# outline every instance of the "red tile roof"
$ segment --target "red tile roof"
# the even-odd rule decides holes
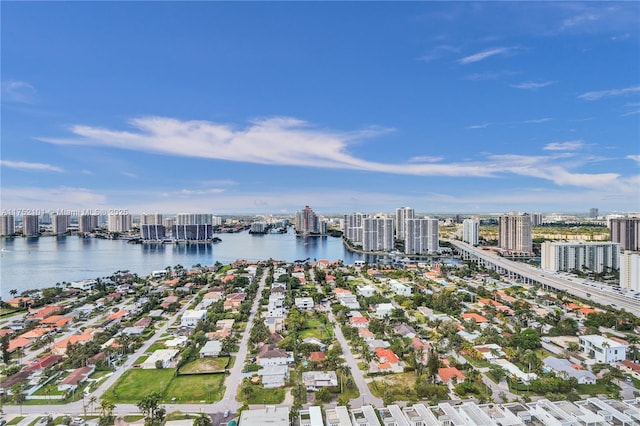
[[[455,367],[449,367],[445,368],[438,368],[438,375],[440,379],[443,383],[447,383],[454,377],[456,377],[458,381],[464,380],[465,376]]]

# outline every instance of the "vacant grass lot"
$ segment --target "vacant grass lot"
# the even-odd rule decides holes
[[[103,399],[118,403],[137,403],[146,395],[155,391],[163,393],[173,378],[176,369],[150,369],[146,370],[142,369],[130,369],[124,373],[120,379],[108,390],[103,394]]]
[[[378,376],[371,382],[368,385],[373,395],[382,398],[386,396],[391,400],[406,400],[416,398],[415,387],[416,374],[412,372],[380,376]]]
[[[202,401],[209,403],[215,402],[221,400],[224,393],[224,388],[223,384],[226,376],[223,374],[204,374],[202,375],[188,375],[175,377],[171,381],[163,394],[165,402],[171,401],[176,397],[176,403],[198,403]]]
[[[208,357],[206,358],[200,358],[187,364],[180,368],[180,373],[187,374],[207,373],[216,372],[223,372],[229,362],[229,357],[216,357],[214,358]]]

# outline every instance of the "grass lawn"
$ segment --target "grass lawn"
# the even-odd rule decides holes
[[[283,402],[286,394],[286,389],[282,388],[270,389],[265,389],[260,386],[253,385],[249,385],[245,384],[244,386],[249,386],[254,390],[248,398],[247,398],[243,392],[241,392],[242,397],[250,404],[279,404]]]
[[[109,374],[113,372],[111,371],[97,371],[93,373],[92,373],[89,378],[97,380],[103,378]]]
[[[12,420],[7,423],[7,426],[17,425],[18,424],[23,420],[24,420],[25,416],[19,416],[12,419]]]
[[[200,358],[188,363],[180,368],[180,373],[189,374],[200,373],[223,372],[229,362],[229,357],[207,357],[205,358]]]
[[[596,384],[583,384],[577,385],[576,390],[580,395],[586,394],[591,396],[595,396],[599,394],[605,394],[618,393],[620,389],[617,385],[613,384],[607,386],[603,381],[597,381]]]
[[[488,368],[491,364],[483,358],[482,360],[477,359],[470,356],[464,355],[465,360],[475,367],[478,368]]]
[[[144,416],[142,415],[127,415],[123,418],[126,423],[131,423],[144,419]]]
[[[166,421],[184,420],[197,418],[200,415],[190,414],[184,413],[180,411],[170,412],[166,417]]]
[[[147,353],[152,353],[160,349],[166,349],[164,342],[165,341],[160,341],[162,342],[156,342],[154,343],[148,348]]]
[[[120,403],[136,403],[140,401],[142,397],[152,392],[157,391],[163,393],[171,381],[175,373],[175,369],[130,369],[124,373],[120,379],[109,389],[103,394],[103,399],[113,402]]]
[[[49,395],[56,398],[62,396],[66,393],[63,391],[59,391],[56,385],[52,384],[48,385],[44,386],[34,393],[34,395],[43,396],[49,396]]]
[[[149,357],[150,356],[143,355],[136,360],[134,364],[141,364],[146,361]]]
[[[180,376],[173,378],[163,393],[164,402],[172,401],[172,398],[176,398],[176,403],[199,403],[200,401],[215,402],[221,400],[224,393],[224,380],[226,376],[223,374],[206,374],[201,375],[190,375]]]
[[[381,398],[385,398],[385,392],[387,393],[391,400],[407,400],[417,397],[414,389],[416,376],[414,372],[409,372],[407,373],[401,373],[382,376],[378,376],[372,381],[368,385],[373,395]]]

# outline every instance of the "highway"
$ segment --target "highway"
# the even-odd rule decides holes
[[[631,297],[616,293],[612,291],[583,283],[575,281],[580,279],[576,277],[572,279],[558,275],[553,272],[541,270],[530,265],[519,262],[512,261],[499,256],[491,252],[485,251],[463,242],[454,240],[446,240],[459,250],[468,252],[503,269],[507,270],[534,281],[542,285],[551,287],[557,290],[565,291],[569,294],[585,299],[593,301],[603,305],[609,305],[616,309],[622,309],[635,315],[640,317],[640,301]]]

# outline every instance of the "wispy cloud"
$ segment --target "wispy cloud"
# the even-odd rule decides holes
[[[477,73],[470,74],[463,77],[463,79],[473,81],[499,80],[501,78],[513,76],[519,74],[519,72],[507,70],[501,71],[489,71]]]
[[[37,163],[20,161],[0,160],[0,165],[3,167],[21,170],[26,171],[34,171],[57,172],[65,172],[62,168],[48,164],[42,163]]]
[[[136,173],[126,172],[121,172],[122,175],[131,178],[138,178],[138,175],[134,174]]]
[[[548,144],[544,146],[543,150],[556,151],[573,151],[577,150],[581,148],[585,145],[584,141],[580,140],[575,140],[573,141],[557,142],[553,142]]]
[[[386,133],[390,130],[375,127],[357,131],[340,132],[318,129],[303,121],[286,117],[278,117],[253,121],[243,129],[207,121],[184,121],[163,117],[147,117],[131,120],[133,131],[114,130],[78,125],[71,128],[75,136],[70,138],[39,138],[43,141],[61,145],[77,145],[102,146],[167,155],[273,165],[355,170],[404,175],[425,176],[453,176],[500,177],[511,174],[534,177],[551,181],[559,185],[569,185],[589,187],[612,185],[620,175],[613,173],[590,174],[586,173],[575,173],[570,170],[580,166],[575,162],[563,164],[562,155],[546,156],[489,156],[489,165],[485,159],[445,163],[431,157],[428,161],[409,161],[402,163],[386,163],[369,161],[348,153],[354,142]],[[520,166],[515,166],[514,158],[518,159]],[[523,164],[526,160],[530,163],[526,168]]]
[[[547,117],[543,118],[537,119],[531,119],[523,121],[523,123],[528,124],[537,124],[553,121],[553,118]]]
[[[487,123],[483,123],[472,125],[470,125],[465,128],[469,129],[483,129],[488,127],[494,124],[495,123],[485,122]]]
[[[448,54],[455,53],[459,53],[459,48],[451,45],[438,45],[423,55],[422,55],[416,59],[423,62],[430,62],[439,59]]]
[[[584,93],[578,96],[579,100],[580,99],[591,101],[596,100],[607,97],[626,95],[631,94],[636,92],[640,92],[640,85],[620,89],[615,89],[599,91],[593,91]]]
[[[497,48],[488,49],[459,59],[457,62],[464,65],[481,61],[488,58],[496,55],[500,55],[508,53],[513,48],[505,47],[495,47]]]
[[[636,162],[640,163],[640,155],[628,155],[624,158],[632,160]]]
[[[19,103],[32,103],[36,93],[36,89],[29,83],[25,81],[11,80],[2,82],[2,97],[4,101],[7,101]]]
[[[511,84],[510,87],[526,90],[535,90],[546,87],[552,84],[554,82],[548,81],[535,82],[533,81],[526,81],[528,82],[524,82],[516,84]]]
[[[438,162],[444,159],[440,156],[416,156],[409,159],[410,164],[411,163],[429,163]]]

